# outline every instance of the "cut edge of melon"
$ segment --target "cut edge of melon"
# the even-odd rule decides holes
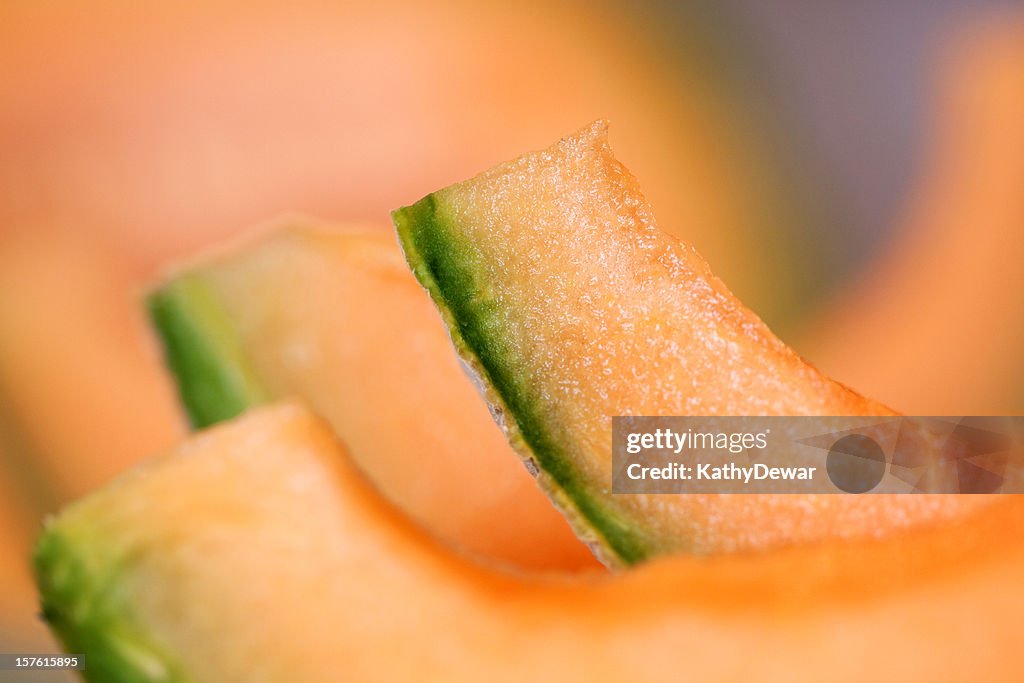
[[[460,285],[472,277],[471,270],[464,265],[468,255],[456,253],[453,240],[445,236],[444,219],[434,193],[411,205],[392,211],[392,217],[404,255],[417,280],[427,290],[445,323],[454,347],[514,451],[519,455],[545,492],[566,517],[576,534],[604,564],[612,568],[621,568],[647,559],[651,554],[626,521],[620,519],[601,504],[599,499],[578,482],[576,473],[566,465],[566,460],[552,454],[557,448],[522,393],[512,380],[502,376],[498,354],[490,353],[491,340],[478,333],[479,326],[460,325],[459,320],[479,317],[469,300],[459,293],[474,290]],[[442,287],[441,280],[451,283]]]
[[[268,395],[250,365],[232,321],[202,277],[195,274],[187,274],[174,278],[146,296],[147,312],[161,343],[166,363],[177,380],[178,393],[193,428],[201,428],[235,417],[248,408],[268,402]]]

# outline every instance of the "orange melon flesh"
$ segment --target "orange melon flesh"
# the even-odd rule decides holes
[[[666,558],[618,577],[566,580],[536,575],[523,577],[478,566],[437,544],[380,496],[347,457],[327,425],[295,404],[262,409],[192,438],[173,455],[150,463],[51,519],[37,549],[36,567],[45,614],[71,651],[86,653],[88,681],[120,682],[437,681],[704,681],[1020,680],[1024,593],[1018,587],[1024,564],[1024,498],[1007,498],[938,529],[904,533],[889,541],[833,542],[752,557]]]
[[[446,541],[482,556],[528,568],[577,570],[601,568],[514,456],[461,367],[429,300],[410,275],[392,238],[383,234],[316,227],[309,221],[292,221],[264,238],[182,271],[151,295],[150,307],[192,422],[201,427],[236,415],[246,408],[276,398],[300,396],[325,416],[350,447],[357,462],[391,500]]]
[[[33,504],[53,511],[58,503],[69,501],[97,488],[135,463],[141,455],[170,448],[184,431],[175,410],[173,390],[161,370],[155,349],[150,347],[143,318],[137,310],[138,282],[101,244],[79,233],[57,237],[42,230],[42,235],[0,235],[0,261],[0,423],[8,423],[24,446],[24,467],[35,469],[48,492],[34,494]]]
[[[897,527],[950,516],[980,501],[963,497],[719,496],[611,495],[611,415],[892,415],[892,411],[823,376],[789,349],[715,277],[693,248],[661,231],[634,177],[613,156],[601,121],[543,151],[525,155],[393,213],[398,235],[412,269],[440,309],[459,352],[488,388],[487,397],[519,452],[539,471],[541,483],[570,517],[580,535],[596,545],[609,565],[631,563],[664,553],[756,550],[838,536],[881,535]]]
[[[629,127],[618,142],[653,181],[647,187],[675,224],[709,226],[697,241],[758,309],[793,316],[795,300],[807,305],[806,279],[820,276],[823,245],[815,245],[813,199],[821,197],[798,170],[805,167],[767,99],[757,96],[768,85],[759,61],[734,39],[735,21],[718,6],[594,3],[581,0],[532,0],[498,3],[450,0],[420,4],[399,0],[369,2],[200,0],[145,4],[120,0],[83,5],[73,0],[0,6],[0,225],[31,234],[56,223],[55,241],[82,234],[147,271],[154,263],[197,250],[288,206],[320,213],[375,220],[394,206],[395,196],[417,196],[436,186],[437,179],[483,166],[604,110]],[[61,45],[62,60],[52,60],[49,45]]]

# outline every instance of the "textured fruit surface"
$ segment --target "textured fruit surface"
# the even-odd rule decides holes
[[[1007,498],[936,530],[907,531],[888,541],[832,542],[752,557],[668,558],[620,576],[570,580],[508,574],[475,565],[437,544],[382,498],[344,455],[328,426],[295,404],[263,409],[194,437],[173,456],[156,460],[70,508],[50,522],[37,550],[36,567],[46,614],[71,651],[85,651],[90,681],[282,682],[289,681],[678,681],[682,677],[704,681],[1020,680],[1024,593],[1018,590],[1024,555],[1024,499]]]
[[[490,388],[489,397],[517,449],[540,470],[542,483],[569,515],[581,536],[597,544],[609,564],[630,563],[663,553],[756,549],[839,536],[877,535],[915,521],[944,517],[976,502],[965,497],[856,498],[835,496],[732,497],[611,495],[611,415],[892,415],[892,411],[821,375],[788,348],[716,278],[693,248],[661,231],[634,177],[612,156],[605,123],[599,122],[543,151],[526,155],[435,193],[393,215],[408,261],[441,310],[459,352]]]
[[[410,275],[390,235],[309,227],[309,221],[295,221],[270,235],[177,275],[150,297],[150,308],[193,423],[202,426],[235,416],[247,407],[278,397],[300,396],[324,415],[349,446],[357,462],[388,497],[445,540],[478,554],[530,568],[571,569],[600,566],[536,485],[495,426],[471,381],[463,372],[429,300]]]

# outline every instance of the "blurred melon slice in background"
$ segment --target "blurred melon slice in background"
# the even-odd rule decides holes
[[[70,233],[57,241],[43,231],[41,235],[15,234],[0,244],[4,267],[0,267],[0,393],[3,397],[3,416],[53,493],[52,503],[68,500],[92,490],[137,461],[141,454],[169,446],[183,429],[175,410],[170,382],[162,376],[157,349],[148,339],[142,317],[130,307],[137,306],[140,293],[123,265],[86,236]]]
[[[999,15],[964,32],[940,64],[931,150],[923,161],[920,183],[908,203],[901,232],[868,272],[833,303],[796,346],[825,371],[871,395],[917,414],[1021,414],[1024,408],[1024,226],[1024,14]]]
[[[260,683],[360,681],[520,682],[525,681],[670,683],[681,680],[724,681],[1020,681],[1024,593],[1018,588],[1024,561],[1024,499],[1011,496],[943,528],[918,530],[883,542],[826,543],[753,556],[663,559],[618,577],[564,578],[506,573],[475,565],[427,536],[370,487],[326,425],[297,404],[265,407],[194,436],[169,455],[152,461],[66,509],[49,523],[37,546],[36,569],[46,616],[71,652],[86,652],[88,680],[97,683]]]
[[[236,416],[246,408],[271,400],[299,396],[326,418],[348,445],[357,463],[391,500],[444,540],[482,557],[534,569],[579,569],[600,567],[588,549],[576,539],[567,523],[551,505],[509,446],[462,369],[432,304],[407,269],[393,237],[377,232],[329,229],[308,220],[281,221],[270,235],[177,274],[150,296],[150,311],[192,422],[201,427]]]
[[[614,120],[621,131],[620,154],[646,179],[651,201],[669,223],[680,227],[749,304],[771,321],[795,314],[817,290],[808,284],[826,268],[814,248],[819,202],[809,164],[790,159],[780,101],[764,94],[768,85],[749,38],[712,2],[664,11],[654,3],[583,2],[579,0],[376,2],[243,3],[237,0],[143,4],[114,0],[84,4],[62,0],[50,3],[5,3],[0,13],[0,148],[0,220],[11,225],[63,224],[76,231],[83,223],[143,268],[179,256],[285,210],[377,222],[406,197],[419,196],[602,116]],[[51,45],[60,45],[61,60],[52,59]]]
[[[146,340],[143,318],[137,311],[137,288],[119,261],[87,236],[69,230],[60,236],[42,228],[37,233],[19,232],[0,235],[0,451],[0,499],[0,583],[0,641],[11,645],[5,651],[46,652],[53,648],[36,615],[38,610],[28,573],[29,543],[43,516],[64,502],[96,488],[137,461],[141,454],[167,448],[185,428],[173,400],[173,390],[160,365],[157,347]],[[60,672],[33,674],[40,680],[65,680]]]

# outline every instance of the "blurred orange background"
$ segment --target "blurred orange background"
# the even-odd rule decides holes
[[[69,2],[8,2],[0,6],[0,651],[46,651],[53,647],[37,619],[26,557],[42,516],[178,440],[186,429],[139,308],[140,294],[160,269],[285,211],[389,227],[388,211],[522,152],[538,148],[598,117],[610,119],[616,152],[640,179],[664,228],[694,243],[729,286],[813,362],[857,389],[909,413],[1018,414],[1024,404],[1024,83],[1024,15],[975,3],[897,3],[894,7],[826,12],[791,2],[626,3],[528,0],[514,3],[433,2]],[[841,51],[860,35],[863,59],[844,64]]]

